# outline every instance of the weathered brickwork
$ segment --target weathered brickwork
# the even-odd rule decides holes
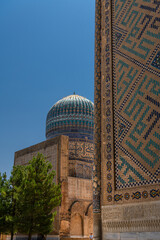
[[[58,148],[58,137],[57,139],[43,142],[30,147],[19,151],[17,152],[15,152],[15,156],[14,165],[27,165],[29,161],[31,161],[33,157],[37,155],[37,153],[42,153],[46,158],[49,162],[51,162],[53,170],[57,173],[58,152],[57,154]],[[56,179],[53,180],[56,181]]]
[[[69,142],[69,176],[74,177],[76,177],[88,179],[92,179],[92,172],[94,156],[94,146],[93,141],[86,140],[80,139],[71,139]]]
[[[90,233],[91,232],[93,232],[93,208],[91,203],[83,201],[76,201],[71,207],[71,211],[70,209],[71,215],[71,224],[70,231],[72,236],[75,236],[80,235],[78,236],[83,236],[83,235],[87,237]]]
[[[74,200],[72,199],[77,200],[84,200],[91,201],[93,197],[92,194],[92,181],[88,179],[82,179],[78,178],[68,177],[68,183],[69,187],[68,192],[68,198]]]

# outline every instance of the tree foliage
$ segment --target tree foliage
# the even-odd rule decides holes
[[[21,233],[28,234],[28,239],[31,239],[32,234],[39,234],[43,235],[47,234],[53,230],[53,223],[56,212],[52,210],[59,205],[61,200],[61,194],[60,185],[55,183],[54,179],[55,173],[52,169],[52,164],[45,160],[43,155],[38,153],[38,155],[31,160],[28,165],[24,166],[18,166],[14,167],[11,176],[9,180],[7,180],[6,175],[0,176],[0,231],[4,233],[10,232],[11,236],[17,231]]]
[[[12,240],[14,234],[17,230],[17,221],[19,221],[19,220],[16,213],[17,209],[16,207],[18,203],[19,195],[19,190],[21,186],[23,170],[25,168],[22,166],[16,166],[18,167],[14,167],[10,177],[8,181],[5,172],[2,176],[0,173],[0,232],[6,233],[10,233],[11,234],[11,238]]]
[[[6,174],[4,173],[2,176],[0,173],[0,232],[6,233],[7,232],[8,220],[9,207],[8,206],[9,202],[8,199],[8,195],[9,187]]]

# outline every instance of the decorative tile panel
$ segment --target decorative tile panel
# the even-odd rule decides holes
[[[108,204],[119,204],[131,202],[158,200],[160,196],[159,194],[160,172],[160,68],[160,20],[159,16],[160,10],[160,2],[156,0],[102,0],[96,2],[96,17],[95,62],[95,161],[94,182],[95,186],[94,190],[97,195],[101,193],[101,202],[102,206]],[[97,188],[98,181],[100,187]]]
[[[112,1],[113,19],[112,17],[113,31],[113,75],[114,97],[114,121],[115,155],[116,189],[120,189],[128,187],[159,183],[160,157],[160,137],[159,133],[160,119],[159,99],[160,99],[160,78],[159,65],[159,47],[158,40],[160,37],[158,30],[160,21],[158,17],[160,8],[160,4],[156,1],[135,0],[131,1]]]
[[[70,139],[69,144],[69,176],[74,177],[82,178],[87,179],[92,179],[93,171],[94,152],[94,146],[93,141],[86,140],[82,139]]]
[[[96,0],[95,24],[95,70],[94,74],[95,80],[94,104],[95,109],[94,113],[95,117],[94,127],[95,126],[94,136],[95,148],[95,156],[93,170],[93,212],[96,213],[100,213],[100,201],[101,181],[101,0]]]

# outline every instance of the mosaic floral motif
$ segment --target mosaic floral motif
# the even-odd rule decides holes
[[[129,200],[130,198],[130,194],[129,193],[125,193],[124,196],[125,200]]]
[[[111,112],[109,107],[106,112],[106,116],[110,116]]]
[[[157,190],[152,189],[150,192],[150,196],[153,198],[158,197],[156,196],[160,196],[160,190],[159,189]]]
[[[111,129],[111,125],[109,124],[107,124],[106,127],[107,133],[110,133]]]
[[[122,194],[117,194],[114,196],[114,200],[117,202],[121,200],[122,200],[123,196]]]
[[[107,89],[106,92],[106,96],[109,97],[110,95],[110,89]]]
[[[108,202],[111,202],[112,201],[112,197],[113,196],[109,195],[107,197]]]
[[[110,153],[111,151],[111,144],[109,142],[107,145],[107,152]]]
[[[147,197],[148,199],[148,192],[147,191],[143,191],[142,193],[142,197],[146,199]]]
[[[111,173],[107,174],[107,179],[110,180],[112,179],[112,175],[110,174]]]
[[[112,187],[111,183],[108,183],[107,186],[107,192],[110,193],[112,192]]]
[[[111,171],[111,167],[112,165],[111,161],[108,161],[107,164],[107,170],[110,171]]]
[[[110,75],[108,73],[106,76],[106,82],[109,82],[110,80]],[[107,103],[107,105],[108,105],[108,104]]]
[[[107,141],[106,148],[107,155],[106,156],[107,160],[106,169],[108,172],[107,176],[107,180],[110,181],[112,178],[112,176],[110,172],[112,168],[112,154],[111,156],[112,148],[111,139],[112,139],[110,134],[111,132],[111,118],[112,110],[111,105],[112,103],[110,99],[112,91],[110,82],[111,80],[110,69],[111,57],[110,59],[111,54],[111,50],[109,42],[110,26],[110,13],[107,9],[109,8],[110,2],[109,0],[104,0],[106,9],[105,14],[105,29],[104,29],[106,36],[106,46],[105,44],[106,58],[105,63],[106,65],[105,72],[106,86],[105,92],[106,98],[106,108],[105,112],[106,116],[106,123],[107,121],[106,128],[106,137]],[[112,192],[113,187],[111,182],[108,182],[107,185],[107,192],[110,193]],[[110,194],[107,198],[107,201],[110,202],[114,199],[112,198]]]
[[[132,199],[140,199],[141,197],[141,192],[137,191],[138,192],[132,193]]]

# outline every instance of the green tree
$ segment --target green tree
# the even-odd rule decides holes
[[[26,177],[26,167],[22,165],[18,165],[20,166],[14,166],[12,172],[11,171],[11,176],[9,180],[10,188],[10,211],[9,209],[10,215],[10,222],[9,231],[11,235],[11,240],[13,240],[14,233],[17,232],[18,228],[18,224],[21,220],[21,214],[19,211],[19,203],[21,200],[21,194],[23,185],[22,184]]]
[[[45,160],[43,155],[38,153],[38,155],[32,159],[26,167],[26,175],[22,182],[20,196],[18,204],[18,210],[17,212],[21,219],[18,224],[18,228],[19,232],[23,233],[28,234],[28,239],[31,239],[32,234],[37,233],[43,236],[47,234],[53,230],[53,223],[56,212],[52,210],[59,205],[61,200],[61,191],[60,184],[56,185],[54,181],[55,173],[52,169],[52,164]]]
[[[13,239],[14,234],[17,230],[17,222],[19,221],[17,213],[17,209],[18,203],[20,197],[19,194],[21,187],[22,180],[24,176],[24,167],[22,166],[16,166],[18,167],[14,167],[10,177],[8,181],[5,172],[2,176],[0,173],[0,232],[6,234],[4,233],[9,233],[11,236],[11,240]]]
[[[0,172],[0,233],[6,233],[7,231],[7,227],[8,223],[7,225],[8,211],[8,183],[6,174],[5,172],[2,176]]]

